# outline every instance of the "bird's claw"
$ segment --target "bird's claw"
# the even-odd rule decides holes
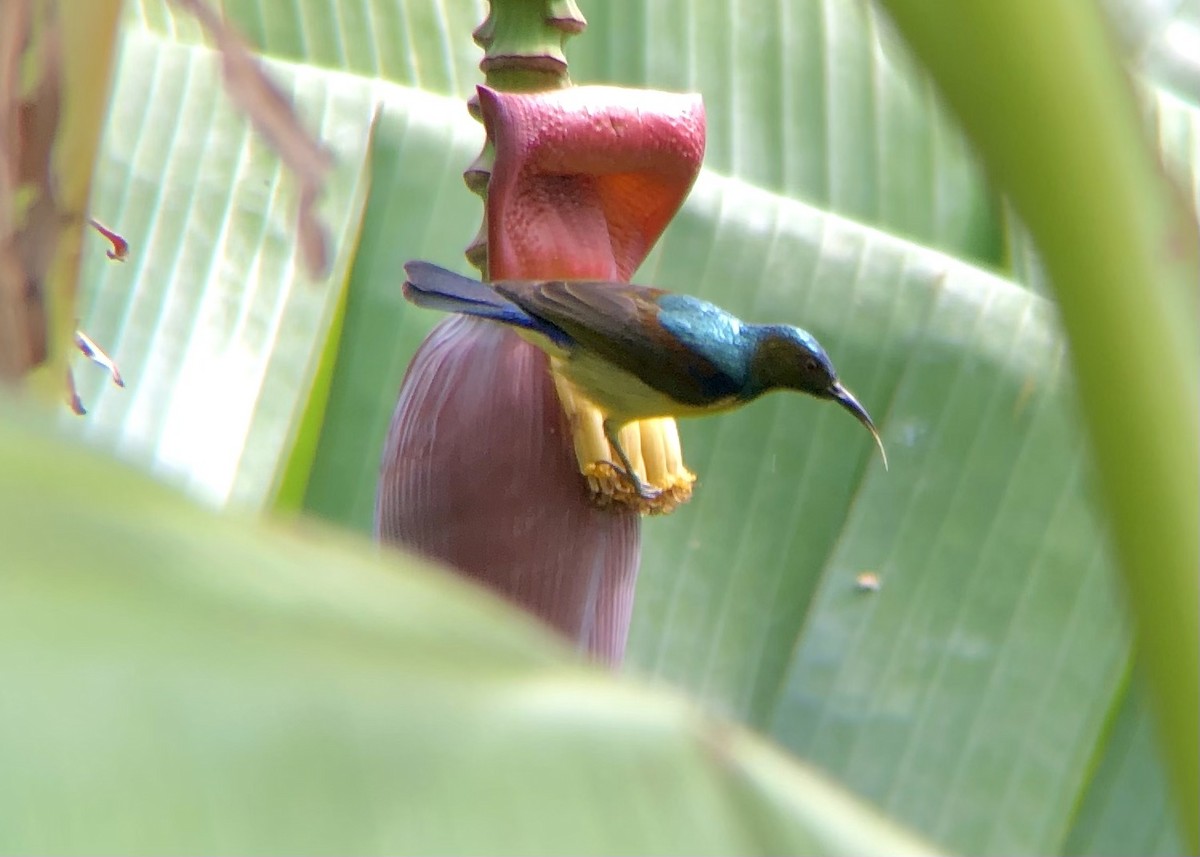
[[[638,497],[647,501],[657,500],[662,494],[662,490],[648,487],[634,471],[625,468],[611,461],[598,462],[607,466],[616,474],[630,483]]]

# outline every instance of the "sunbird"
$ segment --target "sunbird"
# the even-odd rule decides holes
[[[887,467],[886,451],[869,413],[841,383],[827,354],[811,333],[790,325],[749,324],[705,300],[652,287],[605,281],[502,281],[483,283],[424,261],[409,261],[405,266],[407,279],[403,287],[406,298],[418,306],[494,320],[510,326],[548,355],[553,366],[602,412],[604,433],[620,461],[620,469],[643,499],[653,499],[660,493],[641,483],[617,437],[626,423],[654,417],[691,417],[731,410],[774,390],[794,390],[840,403],[872,434]]]

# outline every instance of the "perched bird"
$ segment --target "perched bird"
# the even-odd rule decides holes
[[[772,390],[795,390],[839,402],[869,430],[878,445],[886,468],[886,451],[868,412],[840,382],[827,354],[811,334],[794,326],[748,324],[705,300],[660,289],[623,283],[588,281],[504,281],[482,283],[424,261],[407,262],[404,295],[417,306],[491,319],[508,325],[548,354],[554,367],[603,412],[605,435],[620,460],[621,470],[645,500],[658,495],[640,481],[617,437],[624,424],[645,418],[698,416],[736,408]]]

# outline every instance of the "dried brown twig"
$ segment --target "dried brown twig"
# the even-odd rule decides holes
[[[30,0],[10,0],[0,6],[0,377],[14,381],[47,359],[47,337],[45,280],[63,218],[54,194],[51,176],[51,156],[61,108],[60,52],[56,19],[39,20],[35,42],[33,12]],[[29,51],[35,51],[32,83],[22,81],[22,62]]]
[[[329,265],[328,237],[315,212],[315,206],[333,164],[332,154],[305,130],[288,99],[268,77],[242,37],[203,0],[173,0],[176,4],[190,11],[199,21],[216,44],[222,58],[222,65],[227,91],[300,181],[298,221],[299,245],[309,271],[316,277],[327,273]]]

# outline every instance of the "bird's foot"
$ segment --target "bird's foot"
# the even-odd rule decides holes
[[[605,465],[617,475],[630,483],[638,497],[647,501],[657,500],[662,494],[661,490],[647,486],[634,471],[623,467],[611,461],[602,461],[596,463]]]

